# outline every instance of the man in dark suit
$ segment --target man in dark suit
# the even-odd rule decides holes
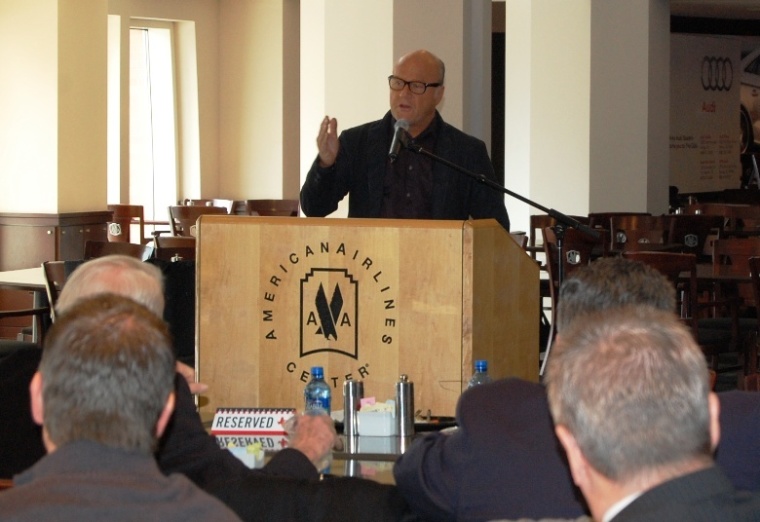
[[[582,491],[595,520],[613,522],[680,520],[699,521],[760,521],[760,495],[746,492],[738,493],[711,457],[720,437],[718,397],[710,391],[708,371],[704,355],[687,328],[672,312],[639,306],[579,317],[558,339],[547,373],[548,398],[557,436],[566,452],[574,481]]]
[[[574,518],[588,512],[581,493],[572,483],[564,452],[554,434],[544,386],[519,379],[509,378],[472,388],[462,395],[457,406],[457,429],[452,432],[436,432],[420,438],[395,462],[394,473],[396,483],[413,509],[427,520],[478,520],[532,518]],[[644,304],[669,313],[675,308],[675,294],[668,280],[651,267],[631,260],[616,257],[597,260],[589,266],[575,271],[565,281],[561,290],[558,324],[559,337],[580,316],[602,310],[610,310],[631,304]],[[760,490],[760,454],[753,458],[751,438],[755,437],[760,423],[760,394],[742,392],[718,393],[723,404],[721,419],[727,444],[718,449],[718,462],[737,488]]]
[[[172,521],[199,520],[238,521],[238,517],[220,501],[205,493],[180,474],[162,475],[153,457],[157,438],[164,431],[174,406],[175,360],[166,324],[150,310],[130,299],[112,294],[103,294],[81,300],[58,319],[46,337],[40,365],[29,386],[32,417],[42,428],[42,439],[48,454],[23,473],[14,477],[14,486],[0,496],[0,511],[4,520],[133,520],[150,519]]]
[[[317,140],[319,153],[301,190],[301,208],[307,216],[324,217],[337,209],[339,201],[349,194],[349,217],[465,220],[469,218],[495,218],[508,232],[509,220],[501,193],[452,168],[421,154],[402,148],[394,162],[388,158],[396,122],[404,121],[415,144],[473,173],[495,179],[493,168],[484,143],[444,122],[436,108],[443,98],[445,69],[443,62],[429,51],[419,50],[401,57],[389,78],[391,108],[383,119],[346,130],[338,137],[336,119],[325,117],[321,124]]]

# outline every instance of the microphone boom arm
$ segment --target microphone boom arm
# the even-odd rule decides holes
[[[420,146],[416,144],[407,136],[403,143],[406,148],[411,151],[428,157],[472,178],[481,183],[521,201],[540,210],[565,226],[577,229],[595,239],[599,239],[599,232],[581,223],[575,219],[557,210],[548,208],[521,195],[512,191],[490,179],[485,175],[472,172],[446,159],[436,155]]]

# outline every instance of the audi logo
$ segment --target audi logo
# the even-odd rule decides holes
[[[733,70],[731,58],[722,57],[706,56],[702,60],[701,79],[702,86],[705,91],[730,91],[733,81]]]

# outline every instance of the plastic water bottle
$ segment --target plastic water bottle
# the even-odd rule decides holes
[[[323,412],[329,415],[331,411],[331,391],[324,379],[323,367],[319,366],[315,366],[311,368],[311,379],[304,389],[305,411],[310,412]]]
[[[474,386],[482,384],[486,384],[492,382],[492,380],[488,373],[488,365],[486,360],[476,360],[474,364],[475,371],[468,383],[468,388],[472,388]]]

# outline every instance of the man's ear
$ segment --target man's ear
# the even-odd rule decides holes
[[[710,392],[708,396],[708,404],[710,419],[710,424],[711,448],[714,452],[717,447],[720,439],[720,424],[719,420],[720,412],[720,403],[716,393]]]
[[[556,425],[555,432],[561,444],[565,450],[567,456],[570,469],[575,484],[581,488],[588,483],[588,463],[585,457],[582,453],[578,445],[576,440],[570,431],[563,425]]]
[[[43,388],[42,375],[38,370],[34,375],[29,385],[31,408],[32,417],[37,425],[42,425],[44,420]]]
[[[160,438],[164,432],[174,410],[175,404],[175,393],[172,391],[168,396],[163,409],[161,413],[157,422],[156,429],[156,434],[157,438]]]

